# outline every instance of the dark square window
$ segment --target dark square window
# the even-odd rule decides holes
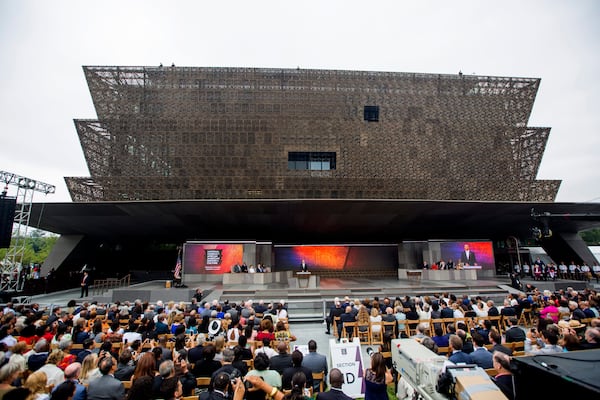
[[[379,120],[379,106],[364,106],[364,119],[365,121],[374,122],[378,122]]]
[[[288,152],[288,170],[336,170],[336,152]]]

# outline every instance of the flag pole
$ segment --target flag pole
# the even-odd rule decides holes
[[[182,287],[183,285],[183,272],[181,255],[181,246],[177,246],[178,253],[177,254],[177,258],[176,265],[174,271],[173,277],[174,279],[175,287]]]

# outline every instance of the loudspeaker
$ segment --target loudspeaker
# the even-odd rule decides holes
[[[10,247],[14,217],[16,206],[16,198],[10,197],[0,197],[0,248],[6,248]]]
[[[600,398],[600,383],[598,379],[598,365],[600,365],[600,349],[596,349],[523,357],[514,357],[513,363],[516,386],[517,398],[521,399],[548,398],[556,398],[557,393],[567,394],[570,399],[585,399]]]

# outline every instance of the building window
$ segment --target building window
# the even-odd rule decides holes
[[[288,170],[332,170],[336,169],[336,152],[288,152]]]
[[[379,120],[379,106],[364,106],[364,119],[365,121],[374,122],[378,122]]]

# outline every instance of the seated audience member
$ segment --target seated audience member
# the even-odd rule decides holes
[[[226,373],[232,376],[237,376],[237,377],[245,375],[247,372],[247,368],[244,363],[241,370],[232,365],[235,357],[234,350],[227,348],[223,352],[223,356],[222,365],[219,369],[212,374],[211,378],[213,379],[221,373]]]
[[[125,395],[125,391],[123,383],[119,380],[115,379],[113,375],[116,369],[116,360],[110,355],[105,355],[98,363],[98,368],[102,377],[100,377],[91,381],[88,386],[88,400],[122,400]]]
[[[258,332],[255,339],[261,341],[266,338],[270,340],[271,341],[275,340],[274,330],[272,321],[268,318],[263,318],[260,324],[259,332]]]
[[[318,393],[315,400],[352,400],[352,397],[348,396],[342,391],[342,387],[344,380],[342,372],[339,369],[335,368],[330,371],[329,377],[330,385],[330,389],[328,392]]]
[[[437,345],[433,340],[433,339],[429,337],[426,337],[421,340],[421,344],[433,352],[437,354],[439,351],[439,349]],[[388,367],[389,369],[392,365],[392,361],[391,359]]]
[[[31,400],[48,400],[49,396],[47,392],[47,378],[45,373],[41,371],[37,371],[28,376],[23,386],[29,390],[31,394]]]
[[[94,343],[93,339],[89,338],[85,340],[84,341],[82,345],[83,349],[78,352],[77,356],[75,361],[81,364],[85,358],[86,357],[92,353],[91,349]]]
[[[292,362],[292,358],[288,351],[289,347],[287,342],[279,342],[277,346],[277,350],[278,354],[270,359],[270,364],[272,369],[276,371],[281,375],[286,368],[293,366]]]
[[[44,339],[40,339],[34,346],[32,352],[27,359],[27,365],[30,371],[35,372],[45,364],[48,357],[49,343]]]
[[[456,330],[456,335],[460,337],[463,343],[463,346],[462,351],[467,354],[471,354],[473,352],[474,348],[473,344],[472,339],[471,337],[467,335],[466,331],[463,328],[465,328],[464,324],[460,323],[457,325],[461,327],[461,328]]]
[[[317,344],[315,340],[310,340],[308,343],[308,353],[303,358],[302,362],[302,366],[306,367],[313,373],[317,373],[324,372],[324,379],[326,382],[328,370],[328,364],[326,356],[317,352]],[[319,391],[320,380],[313,380],[313,390],[315,393]]]
[[[351,340],[354,332],[354,328],[350,326],[346,326],[346,323],[356,322],[356,318],[351,305],[345,306],[345,311],[340,317],[340,321],[347,337]],[[373,312],[377,313],[377,309],[373,308]],[[371,317],[371,321],[373,321],[373,317]],[[340,330],[340,338],[342,334]],[[372,328],[373,330],[373,325]]]
[[[137,363],[132,379],[132,385],[129,391],[128,390],[127,400],[146,400],[151,399],[153,394],[152,390],[152,386],[155,375],[155,360],[153,354],[148,352],[142,354]]]
[[[563,352],[562,347],[558,345],[558,335],[552,331],[547,329],[540,332],[539,334],[537,331],[531,332],[533,331],[528,332],[525,342],[525,350],[526,354],[534,355],[541,354],[546,354],[559,353]],[[534,345],[538,347],[534,349]]]
[[[463,346],[463,342],[458,335],[452,335],[449,340],[449,344],[450,350],[452,353],[448,360],[456,364],[462,364],[460,363],[469,364],[473,362],[470,356],[462,351]]]
[[[284,390],[291,389],[292,378],[295,374],[299,372],[304,374],[307,387],[312,387],[313,385],[312,371],[308,367],[302,367],[303,355],[300,351],[296,350],[291,354],[292,362],[292,366],[284,369],[282,376],[282,387]]]
[[[48,385],[57,385],[61,383],[64,379],[64,372],[57,365],[64,359],[64,354],[61,350],[57,349],[52,351],[48,357],[46,364],[37,370],[44,372],[47,377],[47,381]]]
[[[500,352],[494,352],[492,357],[493,363],[493,368],[498,372],[492,379],[494,383],[498,386],[505,396],[510,400],[514,400],[516,397],[515,387],[516,388],[514,377],[510,368],[510,357],[504,353]]]
[[[271,348],[271,343],[270,339],[266,338],[265,337],[262,341],[263,345],[262,347],[256,349],[254,353],[256,354],[261,353],[266,354],[270,359],[278,354],[277,351]]]
[[[449,337],[448,335],[444,335],[442,327],[439,326],[434,329],[435,334],[432,338],[432,339],[436,344],[439,347],[445,347],[449,346]]]
[[[153,391],[154,395],[152,398],[170,400],[179,399],[183,394],[182,384],[175,374],[175,368],[173,360],[165,360],[160,364],[159,371],[159,375],[154,378],[153,385]]]
[[[221,362],[214,360],[215,352],[215,348],[212,344],[204,347],[202,354],[203,359],[195,363],[192,373],[197,377],[211,377],[213,373],[221,367]]]
[[[492,354],[484,346],[484,342],[483,337],[479,334],[475,332],[472,336],[473,340],[474,350],[470,355],[473,362],[483,369],[488,369],[493,367]]]
[[[69,380],[63,382],[57,386],[53,392],[51,393],[50,400],[70,400],[75,396],[76,386],[75,382]]]
[[[286,328],[286,324],[282,321],[278,321],[276,325],[275,332],[275,340],[280,341],[293,341],[297,340],[296,336],[295,336],[291,333],[289,329]]]
[[[489,351],[493,353],[497,351],[501,352],[511,357],[513,353],[512,350],[501,344],[502,342],[502,337],[496,329],[492,328],[488,336],[490,344],[494,345],[493,346]]]
[[[505,333],[505,342],[508,343],[524,341],[526,338],[526,334],[524,330],[518,326],[518,322],[516,317],[510,317],[508,320],[510,326]]]
[[[117,368],[114,374],[115,378],[122,381],[129,381],[134,373],[135,367],[132,358],[132,354],[130,350],[126,349],[121,352],[119,357],[118,362]]]
[[[266,354],[262,353],[255,354],[254,363],[254,369],[248,372],[247,376],[256,376],[261,378],[267,383],[272,386],[280,389],[282,386],[282,382],[281,375],[276,371],[270,369],[270,359]]]
[[[586,329],[584,336],[584,342],[580,344],[583,349],[596,349],[600,348],[600,329],[591,327]]]

